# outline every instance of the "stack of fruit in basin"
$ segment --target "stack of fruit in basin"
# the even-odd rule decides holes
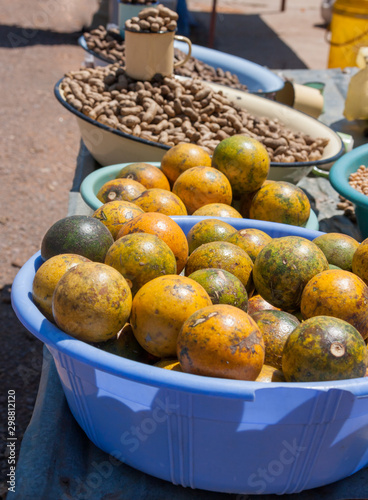
[[[271,236],[266,222],[245,220],[241,216],[226,218],[217,212],[211,217],[193,215],[201,208],[220,204],[230,208],[231,199],[247,195],[247,209],[251,214],[259,206],[263,216],[267,197],[281,198],[280,208],[286,205],[285,213],[292,212],[295,201],[285,200],[270,189],[280,183],[273,181],[265,185],[270,161],[260,145],[241,136],[252,147],[241,154],[225,156],[231,147],[223,140],[207,166],[208,154],[195,147],[197,167],[183,153],[173,162],[169,151],[162,170],[132,165],[124,179],[134,184],[147,183],[141,193],[129,188],[125,192],[134,192],[132,201],[116,200],[117,191],[102,189],[107,198],[113,193],[113,200],[105,203],[90,216],[69,216],[55,223],[45,234],[41,246],[42,264],[34,275],[32,293],[33,300],[45,317],[71,336],[114,354],[163,369],[173,370],[203,376],[262,382],[308,382],[349,379],[365,377],[368,365],[368,277],[367,273],[368,239],[360,243],[347,235],[332,233],[326,234],[299,228],[296,235],[290,222],[290,234],[282,237]],[[156,208],[161,198],[144,195],[151,192],[177,196],[178,200],[169,199],[169,205],[184,207],[178,217]],[[298,199],[297,213],[304,213],[304,197]],[[211,195],[224,197],[212,203]],[[199,169],[200,181],[194,175]],[[277,203],[271,211],[278,212]]]
[[[184,216],[188,215],[245,218],[290,224],[318,230],[318,221],[305,192],[299,187],[288,182],[267,180],[270,167],[270,159],[266,148],[258,140],[242,135],[235,135],[220,142],[211,157],[205,150],[196,144],[182,143],[172,147],[164,155],[161,162],[152,164],[143,162],[128,164],[119,164],[99,169],[88,176],[81,185],[81,194],[86,203],[94,210],[99,210],[98,215],[102,221],[107,217],[106,213],[114,211],[115,215],[114,238],[117,234],[119,215],[117,211],[129,208],[131,203],[144,211],[157,212],[172,216]]]

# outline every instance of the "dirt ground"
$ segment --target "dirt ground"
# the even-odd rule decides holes
[[[16,397],[16,417],[17,457],[19,451],[21,439],[31,416],[37,392],[42,361],[42,344],[23,328],[15,316],[10,303],[11,284],[17,272],[24,262],[38,250],[43,235],[51,224],[66,215],[69,191],[72,184],[80,139],[77,124],[58,103],[53,95],[53,86],[68,70],[78,68],[84,56],[76,41],[84,25],[88,26],[96,9],[96,2],[92,0],[57,0],[15,1],[0,0],[0,72],[2,76],[0,99],[2,122],[2,133],[0,137],[0,196],[1,201],[0,222],[0,313],[2,356],[0,371],[1,434],[2,444],[0,453],[1,477],[2,482],[10,468],[6,459],[8,391],[14,389]],[[4,481],[0,493],[2,499],[7,489]]]
[[[85,54],[76,42],[86,26],[90,26],[97,10],[98,0],[12,0],[0,0],[0,68],[2,76],[0,98],[2,125],[0,140],[0,197],[1,201],[0,222],[0,313],[2,356],[0,371],[0,385],[2,389],[0,396],[2,445],[0,453],[1,463],[1,475],[0,498],[5,498],[7,488],[6,478],[9,468],[6,449],[8,404],[8,390],[16,392],[16,431],[17,443],[16,456],[18,456],[21,440],[32,413],[37,393],[42,359],[42,344],[23,328],[12,310],[10,297],[11,285],[19,269],[40,247],[40,243],[45,232],[55,221],[65,216],[67,212],[69,191],[72,184],[80,142],[80,135],[75,119],[58,103],[53,94],[54,85],[67,71],[79,68]],[[201,23],[196,29],[201,30]]]

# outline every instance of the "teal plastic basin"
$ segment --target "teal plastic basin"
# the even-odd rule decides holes
[[[356,171],[361,165],[368,166],[368,144],[364,144],[347,153],[335,162],[330,171],[329,176],[330,183],[339,194],[354,204],[357,223],[363,239],[368,238],[368,197],[350,186],[349,181],[349,176]]]
[[[101,168],[96,170],[87,176],[83,181],[80,188],[81,195],[85,203],[94,211],[98,209],[103,204],[96,196],[100,188],[107,182],[113,179],[115,179],[120,170],[126,166],[132,164],[131,163],[122,163]],[[309,218],[304,228],[319,231],[319,224],[318,219],[314,211],[312,209]],[[160,167],[160,162],[150,162],[150,164],[155,166]]]

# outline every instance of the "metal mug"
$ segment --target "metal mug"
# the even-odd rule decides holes
[[[130,77],[136,80],[149,81],[157,74],[161,74],[164,76],[172,76],[174,69],[185,64],[191,55],[192,47],[191,41],[186,37],[180,35],[176,35],[174,31],[160,32],[138,32],[125,29],[125,56],[126,74]],[[188,53],[183,60],[174,63],[174,40],[182,41],[188,44]]]

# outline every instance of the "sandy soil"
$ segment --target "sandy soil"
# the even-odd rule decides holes
[[[0,97],[0,106],[2,118],[2,133],[0,137],[0,197],[1,201],[0,222],[0,312],[2,359],[0,371],[1,435],[3,439],[0,453],[1,473],[2,480],[9,469],[6,458],[5,440],[8,435],[7,422],[7,402],[9,390],[16,390],[16,417],[17,455],[21,439],[31,416],[37,392],[42,358],[42,344],[24,329],[15,316],[10,303],[11,284],[17,272],[27,259],[39,249],[42,236],[51,224],[66,215],[69,191],[72,184],[80,139],[79,131],[75,120],[58,103],[53,94],[53,86],[69,69],[78,69],[84,57],[84,51],[76,44],[83,26],[88,26],[96,9],[96,2],[92,0],[62,0],[12,1],[0,0],[0,73],[2,77]],[[2,483],[0,498],[4,498],[6,484]]]

